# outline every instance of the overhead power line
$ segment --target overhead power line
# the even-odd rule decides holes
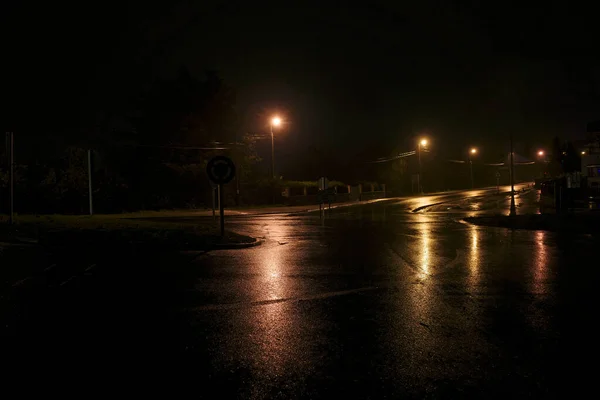
[[[200,147],[192,146],[182,146],[160,145],[154,145],[132,144],[125,144],[124,147],[138,147],[157,148],[174,149],[197,150],[228,150],[230,147],[214,147],[198,146]]]
[[[368,162],[365,163],[380,163],[389,162],[398,159],[414,155],[416,154],[416,151],[408,151],[410,152],[401,153],[395,156],[387,158],[381,158],[377,160]]]
[[[407,152],[401,153],[395,156],[385,158],[383,157],[378,159],[374,161],[364,162],[369,164],[378,163],[384,163],[396,160],[402,158],[411,156],[416,154],[416,151],[411,151]],[[514,162],[514,165],[532,165],[537,163],[533,161],[524,161],[522,162]],[[491,166],[503,166],[508,163],[502,162],[500,163],[482,163],[482,165]],[[462,160],[448,159],[447,161],[453,163],[464,164],[468,161]]]

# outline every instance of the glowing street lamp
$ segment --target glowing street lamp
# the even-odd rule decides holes
[[[471,156],[477,154],[477,149],[475,148],[471,148],[469,152],[469,165],[470,169],[471,187],[473,190],[474,186],[474,181],[472,165],[472,161]]]
[[[274,140],[273,127],[277,127],[281,125],[282,121],[280,117],[276,116],[274,116],[271,120],[270,126],[270,130],[272,142],[271,162],[272,176],[273,180],[275,177],[275,169],[274,150]]]
[[[545,154],[543,150],[539,150],[537,154],[541,157],[545,155],[543,154]]]
[[[585,155],[586,153],[587,152],[583,151],[582,150],[581,155]]]
[[[423,193],[423,191],[421,183],[422,177],[421,156],[420,157],[422,147],[426,147],[428,145],[428,141],[426,138],[422,138],[418,143],[417,150],[419,168],[418,179],[418,191],[419,193]]]

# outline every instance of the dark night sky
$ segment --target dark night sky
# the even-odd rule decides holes
[[[47,120],[66,124],[62,110],[94,109],[108,103],[115,105],[134,84],[150,76],[173,74],[181,64],[198,73],[207,68],[215,68],[238,93],[238,107],[248,131],[256,131],[266,128],[260,116],[273,110],[283,110],[289,123],[279,143],[283,155],[313,144],[339,147],[350,155],[368,149],[385,156],[391,146],[410,146],[411,136],[427,131],[437,145],[450,155],[473,143],[490,149],[506,145],[506,134],[511,128],[520,141],[536,145],[548,143],[553,135],[576,138],[584,134],[586,121],[600,118],[600,62],[597,47],[599,35],[595,13],[567,2],[545,2],[543,6],[521,2],[425,1],[414,2],[376,1],[340,6],[342,2],[282,1],[236,1],[232,2],[172,1],[159,7],[125,1],[114,4],[94,2],[79,5],[33,4],[2,5],[3,64],[9,64],[2,78],[12,100],[11,113],[21,115],[24,109],[45,108]]]

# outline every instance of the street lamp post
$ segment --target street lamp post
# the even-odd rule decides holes
[[[423,147],[427,145],[428,143],[427,139],[421,139],[418,143],[418,152],[417,150],[418,160],[419,170],[417,184],[418,182],[418,192],[422,194],[423,192],[421,181],[422,180],[422,176],[421,155],[421,149],[422,145]]]
[[[538,159],[539,159],[541,163],[546,164],[547,162],[545,158],[545,154],[544,150],[539,150],[537,153]],[[540,177],[543,179],[546,173],[545,168],[546,170],[546,167],[542,165],[542,166],[539,170]]]
[[[510,216],[516,216],[516,209],[514,195],[514,167],[513,152],[514,154],[513,147],[513,134],[511,129],[510,136],[510,177],[511,193]]]
[[[275,126],[279,126],[281,123],[281,119],[276,116],[271,119],[270,130],[272,142],[271,161],[271,166],[272,178],[275,179],[275,168],[274,149],[274,138],[273,127]]]
[[[475,148],[471,148],[469,152],[469,163],[470,171],[471,189],[475,188],[474,187],[474,179],[472,165],[472,160],[471,156],[476,154],[477,153],[477,149]]]

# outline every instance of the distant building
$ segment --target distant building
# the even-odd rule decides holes
[[[598,121],[590,122],[587,126],[587,143],[583,146],[581,158],[582,168],[582,175],[587,178],[588,188],[600,191],[600,120]]]

